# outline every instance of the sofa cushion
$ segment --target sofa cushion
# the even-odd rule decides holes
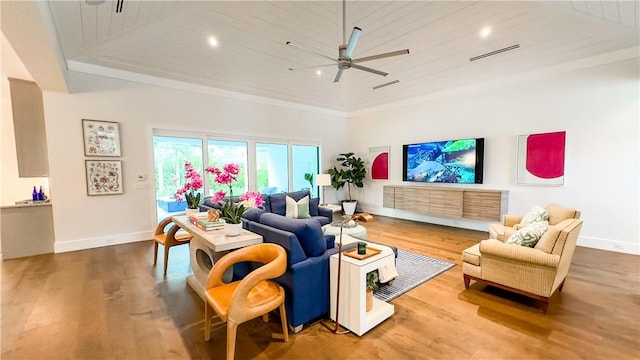
[[[298,191],[294,192],[286,193],[273,194],[269,195],[270,212],[284,216],[285,216],[286,212],[286,199],[285,201],[286,196],[290,196],[292,198],[296,201],[300,200],[305,196],[309,195],[309,190],[304,190],[302,191]]]
[[[242,218],[252,221],[259,222],[260,216],[266,212],[265,210],[258,208],[247,208],[244,213],[243,212]]]
[[[319,206],[319,198],[311,198],[309,201],[309,212],[310,216],[318,216],[319,214],[318,208]]]
[[[539,241],[535,244],[534,248],[541,250],[547,253],[552,253],[553,249],[561,231],[561,227],[557,225],[551,225],[548,229],[542,236]]]
[[[295,219],[286,217],[271,213],[265,213],[260,216],[260,223],[295,234],[302,248],[307,256],[320,256],[324,254],[327,249],[327,244],[319,222],[312,219]]]
[[[530,247],[534,247],[536,244],[547,230],[548,228],[548,222],[545,221],[541,222],[535,222],[528,225],[518,230],[505,241],[505,243],[509,244],[525,246]]]
[[[533,223],[538,222],[549,221],[549,215],[547,209],[544,208],[538,205],[536,205],[526,214],[523,217],[520,223],[524,225]]]
[[[301,199],[297,201],[289,196],[285,196],[286,210],[286,217],[301,219],[310,217],[309,212],[309,198],[310,197],[306,196]]]
[[[546,208],[548,212],[548,220],[550,225],[555,225],[566,219],[571,219],[575,218],[576,214],[576,210],[564,207],[560,205],[556,204],[549,204]]]

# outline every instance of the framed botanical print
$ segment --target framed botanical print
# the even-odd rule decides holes
[[[113,161],[111,160],[85,160],[87,184],[87,193],[89,196],[100,195],[123,194],[122,179],[122,166],[120,160]]]
[[[121,156],[119,129],[119,123],[115,122],[94,120],[83,119],[82,122],[84,145],[85,156],[98,156],[107,157],[111,156],[116,157]]]

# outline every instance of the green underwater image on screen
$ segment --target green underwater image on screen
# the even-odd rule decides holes
[[[483,163],[484,138],[474,139],[453,140],[403,145],[403,180],[414,182],[441,183],[463,183],[467,184],[482,183],[483,171]]]

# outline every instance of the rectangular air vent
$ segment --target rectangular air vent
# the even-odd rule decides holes
[[[480,55],[470,58],[469,61],[473,61],[485,58],[491,56],[501,53],[511,50],[519,48],[520,47],[519,43],[514,45],[510,46],[500,49],[493,51]]]

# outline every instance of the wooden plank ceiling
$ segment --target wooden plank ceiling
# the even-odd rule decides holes
[[[353,69],[346,70],[338,84],[333,81],[337,69],[335,65],[291,72],[288,68],[330,64],[330,60],[284,45],[289,41],[336,58],[342,39],[342,4],[338,1],[221,1],[124,1],[123,11],[116,14],[116,1],[50,1],[49,6],[66,60],[94,65],[342,111],[353,111],[501,78],[639,45],[639,3],[635,1],[560,1],[556,2],[426,1],[399,2],[387,1],[348,1],[346,15],[347,39],[353,26],[363,28],[362,35],[354,53],[355,58],[409,48],[412,54],[367,62],[362,65],[389,72],[385,77]],[[468,58],[519,43],[521,48],[473,62]],[[491,27],[491,34],[485,39],[478,34],[485,25]],[[215,36],[220,43],[216,49],[208,45],[208,36]],[[376,90],[371,87],[393,80],[401,82]],[[323,70],[319,77],[315,70]]]

